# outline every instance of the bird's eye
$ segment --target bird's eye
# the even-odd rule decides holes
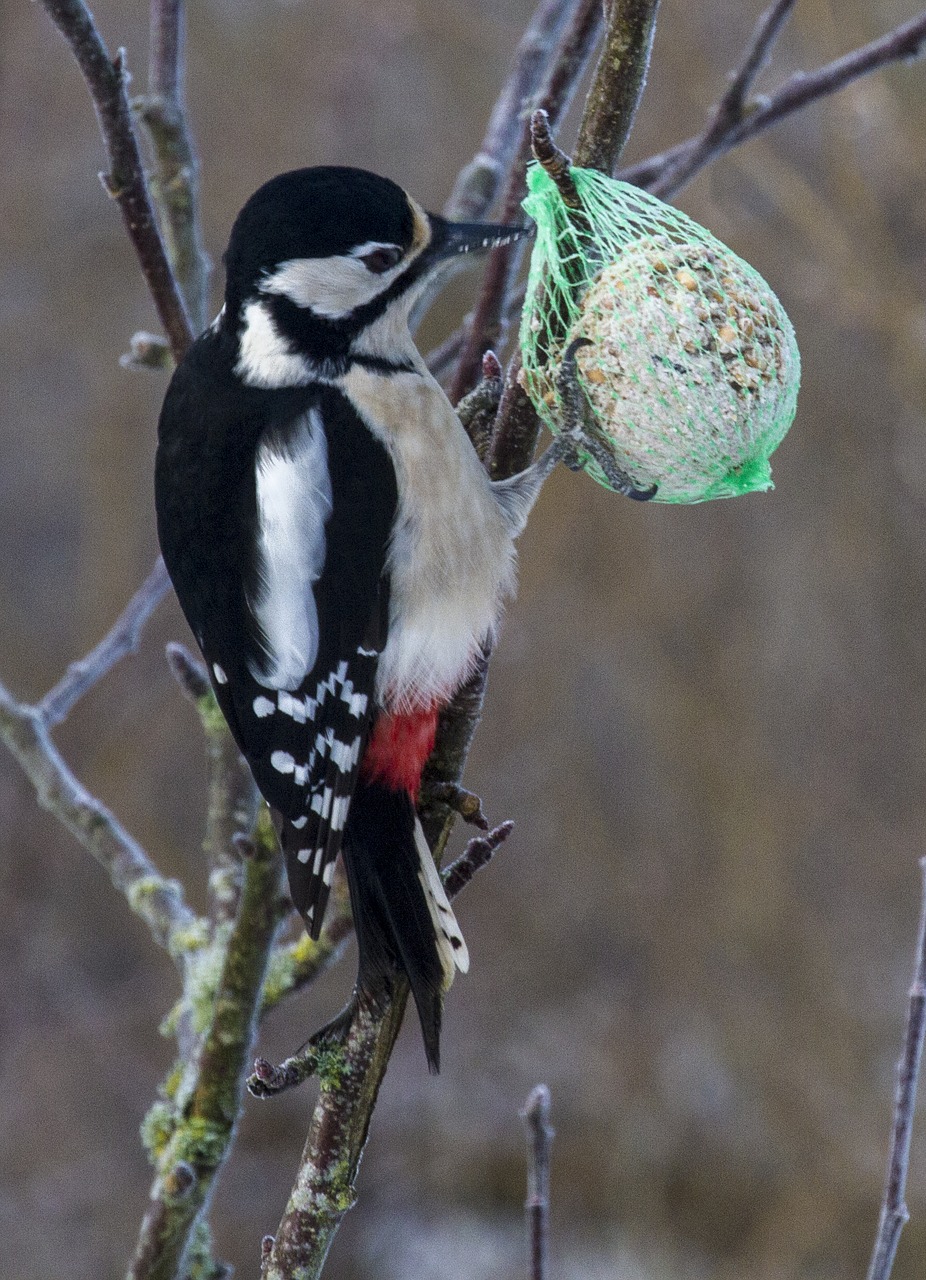
[[[397,246],[382,246],[362,255],[360,259],[371,273],[382,274],[394,267],[402,257],[402,250]]]

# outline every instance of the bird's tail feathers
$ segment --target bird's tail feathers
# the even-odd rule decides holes
[[[360,781],[353,796],[344,837],[344,854],[359,950],[358,990],[375,999],[389,990],[396,970],[406,973],[419,1015],[428,1063],[433,1073],[439,1069],[439,1044],[444,995],[457,968],[465,972],[468,967],[467,950],[408,793],[377,782]]]

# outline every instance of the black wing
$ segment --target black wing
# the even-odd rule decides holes
[[[185,613],[204,654],[219,704],[266,800],[283,818],[282,838],[293,899],[314,936],[318,933],[372,714],[377,658],[385,643],[388,623],[387,545],[397,502],[395,473],[389,456],[337,389],[321,386],[272,392],[243,389],[236,379],[216,379],[211,365],[201,359],[203,338],[175,375],[162,413],[157,471],[158,524],[164,556]]]

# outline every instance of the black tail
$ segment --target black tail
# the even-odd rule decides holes
[[[439,1070],[439,1044],[444,994],[453,975],[453,952],[448,951],[449,933],[435,926],[444,911],[426,887],[429,873],[422,866],[423,856],[430,856],[416,838],[416,816],[409,794],[380,784],[359,782],[354,793],[345,830],[343,849],[359,951],[358,989],[375,998],[389,991],[396,970],[407,976],[419,1015],[428,1065],[433,1074]]]

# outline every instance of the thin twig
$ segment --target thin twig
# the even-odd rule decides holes
[[[772,93],[746,103],[740,118],[730,117],[723,131],[717,134],[708,148],[703,145],[704,131],[665,151],[631,166],[619,174],[622,179],[649,190],[665,199],[677,193],[696,173],[728,151],[773,127],[794,113],[887,65],[921,58],[926,50],[926,11],[879,38],[811,72],[797,72]]]
[[[482,355],[486,349],[499,349],[504,343],[503,317],[524,248],[522,241],[491,251],[480,294],[473,312],[449,393],[452,403],[459,401],[478,382]],[[546,111],[554,125],[562,118],[571,103],[578,81],[594,49],[601,27],[601,0],[578,0],[571,18],[562,35],[558,49],[532,105]],[[531,152],[530,120],[525,118],[521,126],[520,138],[510,167],[508,181],[501,201],[500,220],[508,224],[521,218],[520,205],[525,193],[525,171]]]
[[[482,143],[475,157],[460,173],[444,210],[445,216],[457,220],[476,220],[484,216],[497,194],[500,184],[509,168],[523,130],[523,121],[556,47],[556,39],[571,5],[571,0],[541,0],[515,51],[511,69],[493,108]]]
[[[761,14],[738,66],[729,76],[727,89],[709,115],[708,121],[695,147],[686,153],[674,167],[664,172],[659,183],[666,191],[676,189],[687,181],[702,165],[720,141],[742,121],[747,111],[748,99],[757,78],[768,62],[775,44],[793,10],[796,0],[777,0]]]
[[[549,1244],[549,1179],[551,1146],[554,1132],[549,1123],[550,1111],[550,1093],[548,1087],[540,1083],[532,1090],[521,1113],[527,1131],[527,1193],[525,1208],[529,1250],[528,1280],[547,1280]]]
[[[448,898],[453,899],[466,887],[478,871],[489,863],[497,850],[511,834],[514,829],[514,823],[510,820],[506,820],[482,836],[473,837],[468,843],[462,855],[448,867],[443,877]]]
[[[285,946],[277,947],[272,955],[264,990],[261,1011],[262,1016],[288,996],[305,988],[330,969],[340,958],[353,931],[353,924],[346,890],[339,897],[336,890],[327,910],[324,926],[318,940],[314,941],[303,931],[297,941]]]
[[[185,36],[185,0],[151,0],[151,47],[148,94],[132,103],[146,127],[155,157],[155,169],[151,182],[151,193],[159,209],[162,229],[176,280],[182,291],[197,331],[206,325],[209,260],[203,244],[199,211],[199,167],[183,101],[183,63]]]
[[[575,164],[607,173],[612,172],[628,138],[643,91],[650,58],[659,0],[611,0],[607,31],[584,110],[575,151]]]
[[[37,708],[46,725],[52,727],[63,722],[75,704],[124,657],[137,651],[143,626],[171,587],[165,566],[159,557],[145,581],[132,598],[105,637],[84,657],[70,664],[61,680],[45,694]]]
[[[556,186],[562,200],[570,209],[578,209],[581,204],[575,184],[570,173],[572,159],[556,145],[552,135],[548,113],[540,108],[532,113],[530,124],[531,147],[534,157]]]
[[[111,812],[79,783],[52,742],[46,722],[37,708],[17,703],[7,689],[0,683],[0,734],[35,788],[39,803],[62,822],[108,873],[115,887],[125,896],[134,912],[146,923],[156,942],[167,949],[181,967],[186,964],[190,951],[203,943],[205,925],[185,903],[180,884],[163,876],[136,840],[126,831]]]
[[[876,1239],[868,1273],[868,1280],[889,1280],[901,1233],[909,1217],[905,1196],[917,1087],[926,1030],[926,859],[922,859],[920,865],[923,882],[913,981],[909,993],[909,1002],[903,1047],[897,1070],[894,1113],[885,1187]]]
[[[738,66],[729,76],[728,88],[719,105],[719,109],[723,114],[741,113],[757,79],[767,64],[775,45],[795,6],[797,0],[776,0],[760,16]]]
[[[104,186],[118,205],[176,361],[181,358],[192,340],[192,330],[183,300],[169,263],[154,214],[126,93],[126,77],[123,52],[111,59],[88,10],[81,0],[43,0],[44,6],[73,52],[92,98],[109,158],[110,170],[103,178]]]
[[[450,197],[444,206],[444,216],[456,220],[467,221],[481,219],[495,199],[514,163],[514,154],[523,129],[522,119],[526,103],[533,98],[555,51],[556,39],[570,5],[570,0],[542,0],[515,52],[511,69],[493,108],[483,141],[474,158],[459,174]],[[412,330],[446,280],[446,274],[436,275],[415,304],[412,319]],[[450,363],[456,362],[466,331],[468,320],[462,326],[464,331]],[[434,374],[440,380],[450,371],[449,367]]]

